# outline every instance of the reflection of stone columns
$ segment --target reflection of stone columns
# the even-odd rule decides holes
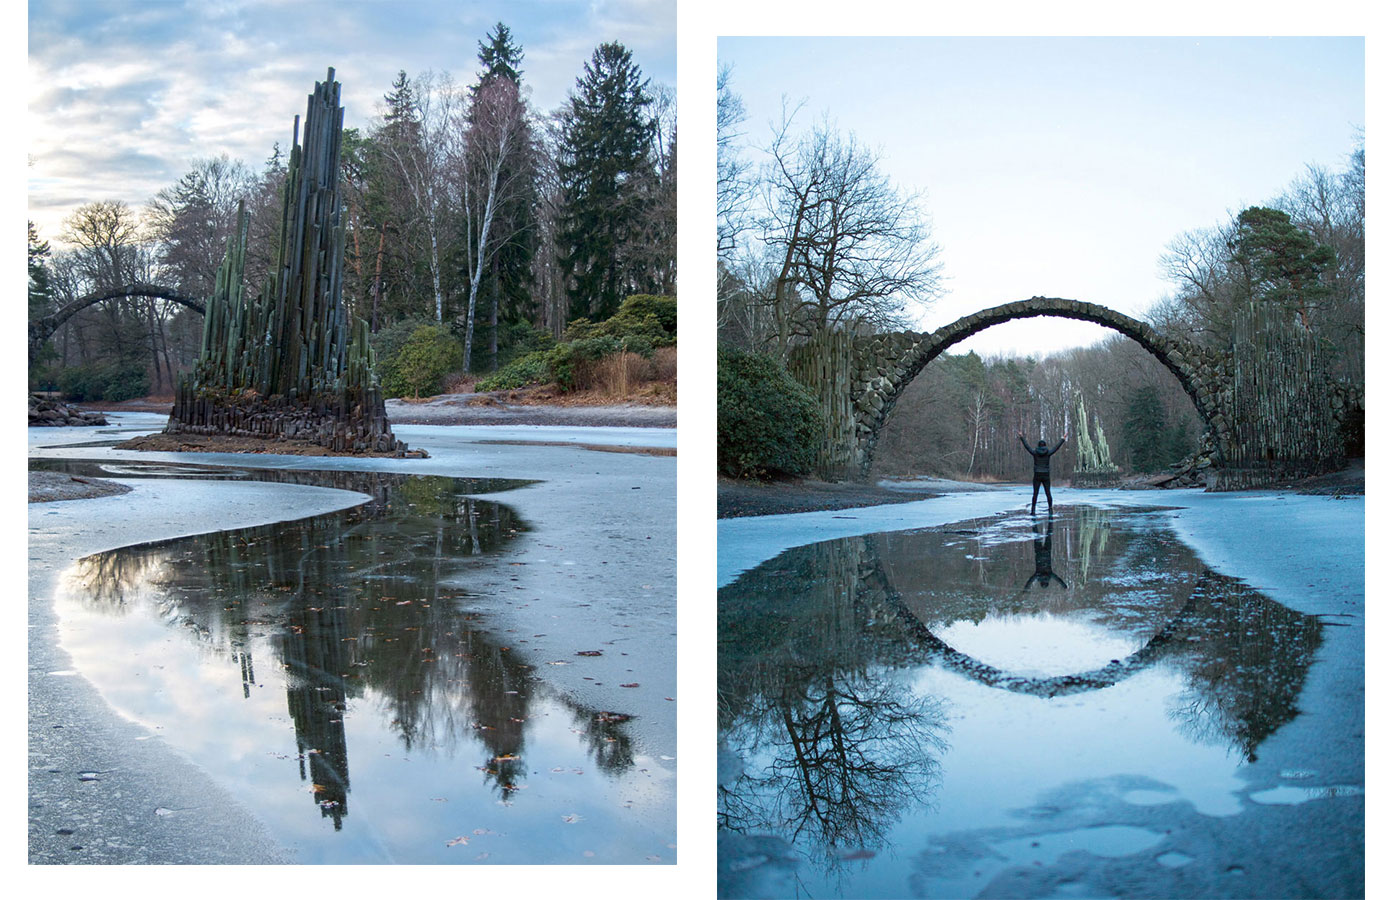
[[[234,652],[233,656],[239,662],[243,687],[243,699],[250,699],[250,688],[256,683],[251,655],[248,651],[242,650]]]
[[[346,696],[341,674],[349,663],[344,648],[348,633],[342,606],[335,605],[322,608],[299,607],[292,611],[287,625],[289,633],[280,636],[280,651],[289,675],[288,708],[295,726],[301,778],[311,777],[313,796],[323,816],[333,818],[335,829],[340,829],[347,812],[347,795],[349,788],[346,737],[342,718],[346,707]],[[304,760],[308,761],[308,774],[304,768]]]

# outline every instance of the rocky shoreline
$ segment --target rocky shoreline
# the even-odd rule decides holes
[[[28,423],[30,427],[103,426],[109,424],[101,412],[86,411],[53,398],[49,398],[30,393],[28,405]]]

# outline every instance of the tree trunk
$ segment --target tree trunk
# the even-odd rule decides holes
[[[496,257],[491,265],[492,271],[490,325],[490,371],[496,372],[498,366],[498,328],[499,284],[500,280]]]

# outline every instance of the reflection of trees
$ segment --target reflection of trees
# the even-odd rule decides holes
[[[223,653],[240,668],[245,696],[255,681],[250,645],[264,633],[287,676],[287,700],[301,760],[301,776],[312,784],[315,803],[340,827],[347,811],[348,767],[343,716],[348,700],[372,692],[406,748],[426,747],[452,753],[459,744],[478,740],[487,754],[480,767],[506,798],[524,777],[525,726],[536,685],[526,664],[475,624],[478,617],[459,611],[465,591],[449,585],[472,560],[492,555],[526,526],[506,506],[464,495],[479,482],[451,478],[332,472],[322,480],[370,494],[372,501],[354,509],[314,518],[123,549],[86,558],[75,569],[74,593],[94,608],[123,612],[139,597],[153,605],[165,620],[189,625],[213,652]],[[314,483],[309,472],[292,472],[288,481]],[[629,748],[613,764],[630,765]]]
[[[837,865],[834,847],[875,847],[909,805],[925,802],[933,790],[940,755],[944,750],[942,715],[934,699],[918,695],[893,675],[892,664],[903,656],[905,634],[878,615],[881,606],[859,571],[868,561],[862,539],[844,539],[782,555],[765,579],[744,579],[720,591],[719,714],[723,742],[755,766],[718,790],[720,826],[746,833],[770,832],[822,848],[825,867]]]
[[[807,839],[818,847],[873,847],[882,843],[886,832],[908,805],[925,802],[930,797],[939,768],[935,757],[947,748],[940,736],[943,718],[934,699],[913,694],[908,687],[892,680],[889,673],[837,672],[832,669],[809,669],[789,677],[784,693],[772,701],[771,715],[755,725],[746,722],[729,736],[752,738],[745,750],[756,748],[759,757],[770,757],[768,766],[721,789],[720,824],[741,832],[773,831],[792,841]]]
[[[634,761],[634,746],[623,724],[632,718],[625,714],[607,711],[598,711],[582,708],[573,708],[571,712],[573,723],[580,728],[581,737],[596,765],[603,771],[619,771],[631,766]]]
[[[1199,611],[1185,629],[1199,640],[1174,640],[1172,653],[1187,678],[1186,689],[1175,700],[1168,713],[1190,738],[1208,743],[1229,745],[1250,762],[1257,760],[1257,746],[1299,713],[1296,703],[1321,638],[1321,621],[1284,607],[1238,581],[1209,572],[1192,595]]]

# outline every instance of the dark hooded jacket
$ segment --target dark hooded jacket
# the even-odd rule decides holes
[[[1050,475],[1050,457],[1060,449],[1066,441],[1065,437],[1054,447],[1047,448],[1044,441],[1040,442],[1037,448],[1030,447],[1024,438],[1018,437],[1023,445],[1034,458],[1034,475]]]

